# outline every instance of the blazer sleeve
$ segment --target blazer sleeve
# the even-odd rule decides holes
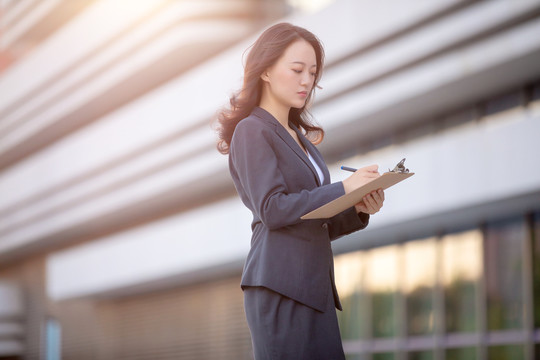
[[[330,219],[328,228],[331,241],[343,236],[359,230],[364,229],[368,225],[369,221],[370,215],[365,213],[357,213],[355,208],[352,207],[336,215]]]
[[[231,142],[229,159],[233,178],[238,191],[244,202],[267,227],[272,230],[302,222],[301,216],[344,194],[343,184],[339,182],[291,193],[284,178],[294,179],[296,169],[289,169],[281,170],[279,162],[279,153],[275,146],[287,146],[280,141],[275,145],[276,134],[274,129],[248,119],[244,119],[237,125]],[[282,173],[287,170],[287,174]]]

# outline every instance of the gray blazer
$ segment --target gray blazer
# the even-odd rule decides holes
[[[231,175],[240,198],[253,214],[251,246],[244,268],[241,286],[263,286],[320,311],[325,311],[329,289],[333,288],[336,293],[333,272],[333,257],[330,241],[368,226],[369,214],[357,213],[353,207],[329,219],[301,220],[301,216],[345,194],[342,182],[330,184],[330,174],[319,151],[295,126],[291,124],[304,146],[313,157],[324,174],[324,181],[322,185],[315,169],[305,153],[282,125],[270,113],[257,106],[250,115],[238,123],[230,145],[229,166]],[[341,310],[341,305],[336,294],[335,300],[336,307]]]

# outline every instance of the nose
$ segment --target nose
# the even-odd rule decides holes
[[[308,71],[304,71],[302,74],[301,79],[301,85],[306,86],[307,86],[311,85],[311,81],[312,81],[311,75]]]

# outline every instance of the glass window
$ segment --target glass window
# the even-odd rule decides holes
[[[486,229],[485,251],[486,271],[487,319],[487,330],[495,330],[514,329],[523,327],[523,279],[522,268],[523,258],[522,253],[523,243],[526,239],[526,225],[523,219],[489,224]]]
[[[477,360],[477,349],[475,348],[460,348],[456,349],[447,349],[445,353],[445,359],[448,360]]]
[[[447,332],[472,332],[477,330],[477,322],[476,299],[478,292],[478,281],[482,273],[482,260],[483,256],[482,249],[482,233],[478,230],[473,230],[456,234],[450,234],[443,237],[441,246],[443,255],[442,264],[442,280],[444,289],[445,301],[445,324]]]
[[[368,296],[363,285],[363,280],[365,277],[365,255],[362,251],[355,252],[336,256],[335,261],[335,274],[336,284],[340,298],[343,307],[343,311],[337,311],[342,339],[346,340],[364,338],[368,337],[367,323],[369,322],[369,311]]]
[[[45,324],[45,360],[61,360],[61,328],[59,323],[56,319],[48,318]]]
[[[408,355],[407,359],[410,360],[432,360],[434,359],[434,355],[433,351],[417,351],[415,352],[409,352]]]
[[[366,283],[368,291],[371,296],[372,332],[372,336],[376,338],[383,337],[392,337],[397,336],[397,329],[396,300],[398,288],[398,268],[399,264],[398,257],[398,246],[393,245],[375,249],[368,252],[367,263]]]
[[[524,347],[520,345],[504,345],[502,346],[492,346],[488,348],[488,352],[487,357],[490,360],[524,360]]]
[[[373,354],[372,359],[375,360],[393,360],[396,358],[394,353],[376,353],[378,354]]]
[[[439,131],[466,127],[470,126],[474,126],[474,122],[478,116],[478,110],[474,107],[470,107],[451,113],[449,115],[439,118],[436,123],[439,127]]]
[[[540,213],[536,213],[534,224],[533,241],[533,276],[534,306],[534,328],[540,328]]]
[[[408,335],[432,334],[434,330],[434,308],[433,295],[436,272],[436,243],[434,238],[410,242],[404,245],[405,266],[403,286],[407,298],[406,302],[407,324]]]
[[[523,96],[521,91],[514,91],[516,92],[509,93],[487,101],[485,104],[485,115],[489,115],[506,110],[520,106],[522,100],[522,96]]]
[[[540,83],[537,83],[533,85],[531,100],[536,100],[540,99]]]
[[[370,360],[370,358],[369,354],[346,354],[346,360]]]

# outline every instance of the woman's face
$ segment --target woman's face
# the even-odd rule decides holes
[[[289,45],[281,57],[276,62],[261,75],[262,80],[266,82],[267,91],[262,94],[271,97],[271,101],[275,104],[288,107],[301,108],[305,105],[306,100],[312,89],[316,75],[317,67],[316,55],[312,46],[306,40],[297,40]]]

